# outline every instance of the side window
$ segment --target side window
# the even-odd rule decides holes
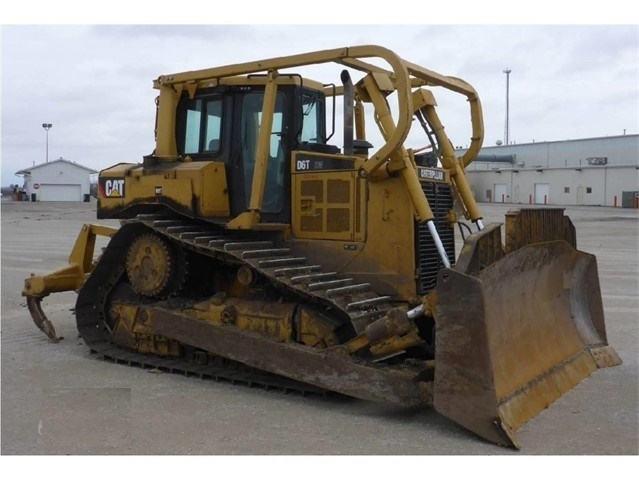
[[[221,148],[222,98],[207,100],[199,99],[189,101],[186,111],[186,121],[184,146],[183,150],[184,154],[213,153],[219,152]]]
[[[302,131],[300,137],[300,142],[319,143],[323,142],[320,138],[321,133],[319,130],[321,110],[317,97],[308,95],[304,95],[302,101],[302,122],[303,120]]]
[[[195,100],[189,104],[187,110],[185,144],[183,150],[185,154],[191,154],[199,152],[201,118],[202,100]]]

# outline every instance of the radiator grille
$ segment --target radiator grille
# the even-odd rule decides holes
[[[326,208],[327,216],[327,232],[346,232],[350,231],[350,216],[351,210],[348,208]]]
[[[327,203],[350,203],[350,194],[351,182],[345,180],[329,179],[327,182]]]
[[[301,182],[301,197],[314,197],[314,201],[319,203],[323,203],[323,180],[305,180]]]
[[[315,209],[314,215],[310,216],[310,215],[301,216],[300,221],[300,225],[301,231],[306,232],[323,232],[323,209]]]
[[[426,294],[435,287],[438,272],[444,267],[432,237],[425,222],[415,224],[415,248],[417,279],[417,292],[421,295]],[[454,264],[455,257],[454,230],[450,227],[447,217],[449,211],[453,209],[453,200],[450,186],[446,184],[434,183],[422,183],[422,187],[435,217],[435,224],[451,265]]]

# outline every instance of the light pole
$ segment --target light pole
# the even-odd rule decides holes
[[[509,76],[512,70],[507,68],[502,72],[506,74],[506,113],[505,126],[504,141],[505,145],[509,145]]]
[[[48,133],[50,129],[51,129],[53,125],[50,123],[43,123],[42,126],[45,129],[46,133],[46,161],[48,164]]]

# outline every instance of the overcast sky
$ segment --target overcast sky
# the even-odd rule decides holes
[[[2,30],[1,149],[2,185],[22,181],[13,174],[19,170],[46,161],[45,134],[42,123],[54,124],[49,133],[49,161],[62,157],[98,170],[120,162],[138,162],[153,150],[154,101],[157,91],[152,89],[152,79],[164,74],[323,49],[363,44],[379,44],[397,52],[403,58],[443,74],[461,77],[476,87],[483,105],[486,135],[484,145],[493,145],[504,138],[506,100],[506,68],[510,68],[510,140],[519,143],[639,133],[638,88],[638,27],[634,25],[549,25],[543,26],[521,25],[383,25],[175,25],[171,26],[143,25],[3,25]],[[470,135],[466,102],[442,98],[435,89],[446,130],[456,146],[468,146]],[[339,83],[338,70],[314,70],[320,81]],[[426,143],[418,139],[412,148]]]

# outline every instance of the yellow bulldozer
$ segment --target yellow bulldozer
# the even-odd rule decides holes
[[[608,343],[595,256],[576,250],[575,228],[561,208],[532,208],[508,211],[504,223],[485,224],[464,172],[479,152],[483,139],[482,109],[477,93],[467,82],[423,68],[382,47],[367,45],[320,51],[160,76],[156,81],[155,149],[139,163],[120,163],[99,172],[97,219],[120,219],[120,228],[84,224],[66,266],[47,275],[26,278],[23,294],[35,323],[56,343],[59,338],[41,308],[41,299],[54,292],[77,291],[75,314],[79,333],[92,351],[119,362],[300,391],[332,391],[357,398],[405,406],[428,406],[490,442],[519,448],[514,431],[595,370],[621,363]],[[438,87],[462,96],[469,106],[471,138],[469,147],[459,158],[439,119],[434,92]],[[341,72],[339,77],[316,81],[299,73],[306,67],[326,64]],[[428,147],[413,150],[404,145],[413,127]],[[367,119],[373,118],[381,144],[375,147],[367,140]],[[343,147],[331,144],[337,115],[343,123]],[[110,237],[100,255],[94,252],[97,236]],[[455,229],[459,227],[463,244],[455,251]]]

